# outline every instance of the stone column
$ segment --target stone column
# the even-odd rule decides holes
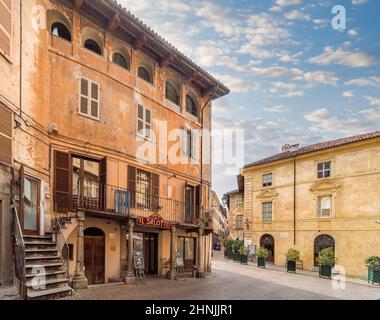
[[[134,249],[133,238],[133,234],[134,222],[131,218],[128,223],[128,263],[127,274],[123,279],[124,283],[127,284],[134,284],[136,281],[133,264],[133,253]]]
[[[176,249],[175,251],[176,243],[176,228],[173,226],[171,230],[171,237],[170,256],[170,270],[168,276],[168,277],[170,280],[174,280],[177,278],[176,269]]]
[[[202,243],[203,237],[201,233],[199,233],[198,236],[198,251],[197,268],[197,278],[204,278],[205,274],[204,276],[203,264],[204,265],[202,262],[203,256],[202,257],[203,252]]]
[[[78,212],[77,215],[78,226],[77,229],[77,244],[76,263],[76,267],[75,274],[73,280],[73,288],[77,290],[78,289],[86,289],[88,286],[88,281],[84,274],[84,224],[85,216],[84,212]]]
[[[120,235],[120,275],[123,280],[126,275],[127,275],[127,247],[126,242],[127,236],[126,238],[127,230],[127,226],[125,222],[123,221],[120,226],[121,230]]]

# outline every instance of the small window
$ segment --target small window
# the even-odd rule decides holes
[[[318,164],[318,179],[320,179],[327,178],[331,176],[331,161],[327,162],[321,163]]]
[[[196,130],[189,129],[185,129],[184,131],[185,133],[184,142],[184,152],[187,157],[190,158],[196,159],[197,157],[197,135]]]
[[[236,206],[242,206],[243,204],[243,196],[241,195],[237,195],[236,198]]]
[[[92,118],[99,119],[99,89],[100,91],[99,85],[95,82],[88,80],[84,78],[80,78],[80,106],[79,113]]]
[[[191,114],[197,117],[198,115],[198,107],[196,103],[192,97],[188,95],[186,97],[186,111]]]
[[[139,67],[138,72],[138,77],[152,84],[153,82],[153,81],[152,77],[150,73],[147,69],[143,67]]]
[[[323,218],[329,218],[331,217],[332,207],[332,196],[320,196],[322,197],[318,197],[318,217]]]
[[[63,39],[67,41],[71,42],[71,34],[69,30],[64,24],[57,22],[58,23],[54,23],[51,28],[51,33],[55,36]]]
[[[237,215],[236,218],[236,229],[242,229],[244,228],[243,221],[243,215]]]
[[[84,42],[84,47],[89,50],[99,55],[102,55],[102,51],[101,47],[95,40],[89,39]]]
[[[66,246],[65,244],[62,250],[62,258],[65,260],[73,261],[73,254],[74,248],[73,244],[69,244]]]
[[[174,85],[169,82],[166,82],[166,99],[172,102],[177,105],[180,105],[180,95],[179,91]]]
[[[262,221],[265,222],[269,222],[273,221],[273,204],[272,202],[262,203]]]
[[[129,64],[126,58],[121,53],[117,52],[113,54],[113,60],[112,58],[113,63],[114,63],[118,65],[127,70],[129,70],[130,69]]]
[[[263,175],[263,187],[268,187],[272,186],[272,174],[267,174]]]
[[[137,135],[146,139],[151,139],[151,133],[152,119],[151,110],[150,110],[146,108],[141,105],[138,105],[137,126]]]

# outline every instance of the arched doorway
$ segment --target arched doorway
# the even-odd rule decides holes
[[[84,232],[84,257],[85,275],[87,279],[89,284],[101,284],[105,282],[105,236],[104,232],[100,229],[91,227],[92,228],[87,228]]]
[[[274,263],[275,261],[274,257],[275,255],[275,241],[272,235],[266,234],[267,235],[263,235],[260,240],[260,247],[262,247],[268,249],[270,253],[270,255],[267,259],[266,261],[269,262]]]
[[[335,252],[335,242],[334,238],[329,235],[320,235],[314,239],[314,264],[317,268],[319,264],[318,265],[317,258],[319,253],[322,249],[329,248],[333,248]]]

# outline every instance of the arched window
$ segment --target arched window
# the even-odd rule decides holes
[[[124,56],[124,55],[118,52],[115,52],[113,55],[112,61],[116,64],[127,70],[129,70],[129,64],[127,60]]]
[[[150,83],[153,83],[153,80],[150,72],[145,68],[141,66],[138,69],[138,77]]]
[[[59,22],[55,22],[57,23],[53,23],[51,27],[51,32],[53,35],[63,39],[67,41],[71,42],[71,34],[68,28],[63,24]]]
[[[176,105],[180,105],[180,93],[178,89],[172,83],[168,82],[166,82],[166,99],[176,104]]]
[[[186,111],[191,114],[195,116],[198,116],[198,108],[197,104],[193,98],[191,96],[187,95],[186,98]]]
[[[89,50],[97,54],[102,55],[102,50],[100,46],[95,40],[89,39],[84,42],[84,47]]]

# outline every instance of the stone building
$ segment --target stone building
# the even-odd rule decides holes
[[[222,240],[228,237],[227,212],[226,208],[224,208],[219,199],[218,195],[217,195],[213,190],[211,194],[212,212],[212,216],[213,238],[213,244],[214,246]]]
[[[235,239],[244,240],[244,189],[239,189],[241,190],[236,190],[228,192],[223,196],[226,207],[228,217],[228,221],[229,237]]]
[[[186,271],[203,278],[206,268],[207,250],[211,247],[212,229],[200,226],[200,219],[211,212],[211,171],[210,138],[212,101],[229,93],[228,89],[114,1],[110,0],[38,0],[18,1],[0,0],[0,6],[6,6],[8,20],[0,23],[0,95],[1,111],[0,133],[1,285],[11,284],[13,275],[23,295],[29,298],[64,295],[69,292],[67,279],[71,279],[74,288],[123,280],[127,283],[134,282],[134,252],[140,252],[145,258],[145,273],[175,278],[176,253],[182,254]],[[45,289],[35,290],[30,284],[38,264],[47,283]],[[12,273],[11,216],[15,224],[14,250],[16,262]],[[22,271],[23,262],[26,266],[26,278]]]
[[[337,259],[336,269],[350,277],[366,278],[367,272],[363,263],[367,257],[380,254],[380,225],[375,223],[380,219],[380,131],[369,133],[299,148],[299,146],[285,146],[281,153],[245,166],[242,172],[244,179],[244,216],[247,221],[244,232],[246,238],[256,245],[268,248],[273,254],[267,259],[277,265],[284,265],[286,251],[291,248],[299,249],[304,268],[317,269],[316,257],[321,249],[328,247],[334,248]]]

